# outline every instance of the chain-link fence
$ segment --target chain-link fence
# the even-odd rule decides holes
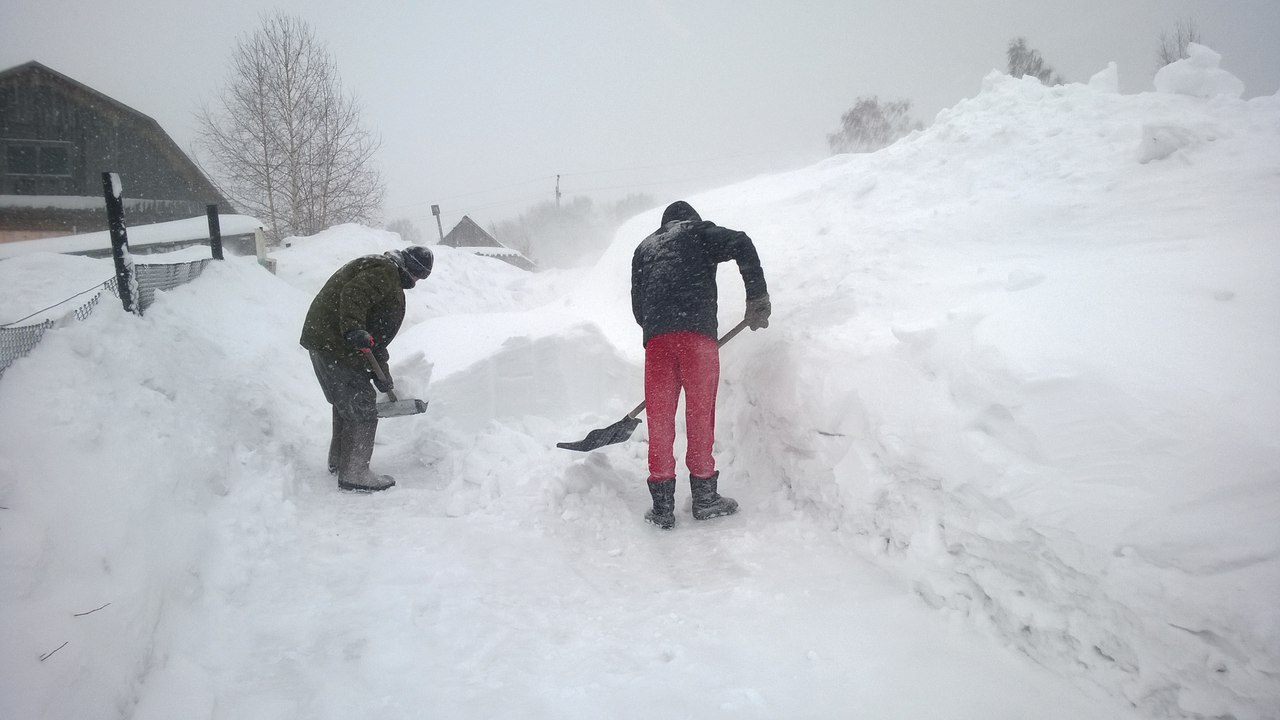
[[[106,293],[119,297],[117,278],[113,277],[87,292],[94,292],[93,297],[56,321],[48,319],[29,325],[0,327],[0,378],[13,361],[28,354],[41,340],[45,332],[56,325],[74,320],[82,321],[88,318]],[[173,264],[134,264],[134,270],[138,288],[138,306],[143,312],[153,304],[156,290],[168,290],[191,281],[201,274],[211,259],[206,258],[196,261]],[[58,304],[69,302],[86,293],[80,293]]]
[[[54,326],[54,321],[47,320],[42,323],[17,327],[6,327],[0,328],[0,378],[11,363],[16,359],[24,356],[39,343],[46,330]]]
[[[168,290],[191,281],[200,275],[211,260],[209,257],[201,260],[177,264],[150,264],[134,265],[139,295],[138,301],[140,310],[145,311],[154,301],[155,290]]]

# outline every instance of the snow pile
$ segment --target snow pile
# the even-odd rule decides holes
[[[152,659],[156,627],[166,607],[182,606],[202,590],[198,575],[212,535],[205,514],[232,488],[269,482],[263,501],[287,505],[276,450],[297,435],[281,421],[287,409],[271,381],[280,373],[261,341],[277,325],[298,320],[280,299],[297,294],[291,288],[252,277],[242,264],[211,268],[212,279],[257,306],[262,319],[250,322],[222,316],[219,305],[195,297],[187,287],[174,294],[189,296],[203,311],[176,324],[174,302],[163,296],[143,321],[126,314],[111,297],[89,319],[50,331],[30,357],[12,366],[0,386],[4,431],[0,436],[3,553],[6,679],[21,678],[21,694],[14,685],[5,690],[6,717],[72,717],[92,709],[125,716]],[[54,652],[63,641],[68,644],[47,660],[52,672],[30,666],[32,651]],[[232,325],[241,338],[235,346],[220,345],[218,327]],[[237,371],[234,383],[205,383],[233,366]],[[64,653],[73,661],[59,667],[51,663]],[[109,274],[110,261],[77,261],[96,263]]]
[[[1109,93],[1119,93],[1119,80],[1118,67],[1115,62],[1111,62],[1105,69],[1096,73],[1089,79],[1088,83],[1089,87],[1098,92]]]
[[[223,590],[241,580],[208,573],[211,550],[257,542],[291,524],[297,483],[296,461],[329,420],[297,338],[312,292],[343,258],[405,246],[395,235],[351,226],[314,237],[316,261],[291,265],[296,288],[271,276],[251,257],[210,264],[199,281],[161,294],[142,320],[125,313],[116,299],[107,295],[86,322],[69,320],[47,334],[30,357],[16,361],[0,384],[3,431],[0,438],[0,540],[3,544],[4,690],[0,717],[81,717],[105,707],[129,717],[142,681],[157,660],[157,634],[166,608],[185,607],[210,589]],[[0,263],[5,311],[34,310],[113,276],[112,261],[36,253]],[[527,275],[500,263],[440,248],[436,268],[448,280],[413,296],[417,317],[430,316],[432,300],[478,307],[514,307],[515,299],[494,288]],[[185,262],[208,252],[191,249],[147,258]],[[214,528],[207,517],[218,506],[229,522]],[[69,307],[60,306],[40,316],[61,317]],[[471,292],[459,278],[483,279]]]
[[[1220,68],[1221,55],[1200,44],[1190,43],[1187,48],[1188,57],[1163,66],[1155,75],[1154,84],[1157,92],[1182,94],[1202,98],[1224,97],[1239,98],[1244,94],[1244,83],[1229,72]]]
[[[0,678],[0,716],[195,717],[472,717],[651,717],[656,691],[675,714],[710,717],[898,717],[1272,717],[1280,702],[1280,626],[1273,605],[1280,588],[1280,245],[1280,99],[1116,94],[1112,67],[1087,84],[1051,87],[996,74],[927,129],[877,154],[849,156],[687,199],[707,218],[750,233],[758,245],[775,309],[770,329],[741,335],[723,348],[717,455],[724,492],[742,501],[742,513],[717,524],[682,523],[668,535],[643,525],[646,426],[631,441],[581,457],[552,448],[620,418],[641,399],[640,334],[629,314],[631,249],[658,223],[656,210],[628,223],[593,270],[534,276],[493,260],[439,247],[433,277],[408,293],[407,326],[391,349],[398,390],[431,400],[427,414],[382,423],[374,463],[401,483],[377,497],[339,494],[323,468],[329,416],[296,338],[311,295],[342,261],[404,245],[385,232],[344,225],[277,251],[278,277],[244,257],[212,264],[197,281],[164,294],[141,320],[108,303],[87,321],[56,328],[0,381]],[[22,316],[93,275],[88,260],[35,256],[0,262],[4,316]],[[740,320],[744,300],[735,267],[721,269],[721,331]]]
[[[760,483],[785,483],[793,501],[904,566],[930,603],[981,619],[1030,655],[1064,672],[1086,674],[1152,714],[1263,717],[1279,703],[1280,633],[1273,601],[1280,589],[1280,448],[1279,243],[1280,102],[1274,97],[1245,102],[1150,94],[1126,98],[1079,85],[1049,87],[992,73],[980,95],[944,113],[919,136],[874,155],[835,158],[811,170],[745,184],[694,200],[703,216],[752,232],[769,276],[776,321],[746,347],[726,347],[720,437],[734,471]],[[1143,153],[1145,127],[1184,128],[1195,137],[1157,161]],[[602,263],[608,274],[623,277],[631,243],[656,221],[645,216],[622,231],[619,243]],[[625,307],[624,287],[604,302],[592,291],[575,309]],[[722,323],[737,321],[741,301],[722,301]],[[735,291],[731,270],[721,283]]]

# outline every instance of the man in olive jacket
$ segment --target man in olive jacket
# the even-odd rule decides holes
[[[376,395],[371,382],[383,393],[393,389],[386,348],[396,335],[405,315],[405,291],[429,276],[433,266],[433,253],[426,247],[414,246],[351,260],[331,276],[314,299],[305,318],[300,344],[309,351],[313,368],[326,399],[332,406],[332,433],[328,459],[329,472],[338,475],[339,489],[369,492],[384,490],[396,484],[390,476],[373,474],[369,468],[378,421],[375,405]],[[384,385],[371,373],[369,354],[381,367],[388,382]]]
[[[767,327],[771,308],[766,283],[754,243],[745,233],[704,221],[688,203],[679,200],[666,208],[659,229],[640,242],[633,255],[631,282],[633,315],[643,331],[645,354],[645,399],[649,424],[648,485],[654,504],[644,518],[663,529],[674,527],[675,458],[673,454],[675,412],[681,390],[685,393],[687,445],[685,462],[690,474],[693,518],[700,520],[732,514],[739,508],[736,500],[718,495],[718,473],[712,453],[719,374],[716,271],[720,262],[736,261],[746,290],[746,321],[752,330]]]

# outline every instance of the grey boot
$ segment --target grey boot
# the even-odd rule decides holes
[[[674,497],[676,482],[675,477],[657,482],[647,482],[654,506],[645,513],[645,520],[665,530],[673,529],[675,522],[674,510],[675,502]]]
[[[719,495],[717,491],[719,472],[717,471],[707,478],[698,478],[691,475],[690,481],[693,500],[692,509],[693,517],[697,520],[703,520],[733,514],[738,510],[738,504],[735,500]]]
[[[395,485],[395,480],[389,475],[375,475],[369,469],[377,426],[377,419],[369,420],[345,420],[343,424],[344,436],[342,448],[345,454],[339,465],[339,489],[372,492],[384,490]]]

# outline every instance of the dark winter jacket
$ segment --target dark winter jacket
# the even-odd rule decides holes
[[[405,297],[400,267],[392,258],[385,255],[369,255],[352,260],[333,274],[315,297],[306,316],[300,342],[304,348],[353,369],[365,369],[366,363],[344,338],[344,334],[353,329],[362,329],[370,333],[375,340],[374,355],[385,365],[388,357],[386,347],[397,334],[405,315]]]
[[[767,295],[766,282],[754,243],[745,233],[721,227],[709,221],[702,221],[691,207],[682,202],[673,204],[664,216],[661,228],[643,240],[635,250],[632,265],[632,309],[637,323],[642,327],[644,343],[661,334],[677,331],[692,331],[714,338],[718,337],[716,271],[719,263],[733,260],[737,262],[746,290],[748,300]]]

